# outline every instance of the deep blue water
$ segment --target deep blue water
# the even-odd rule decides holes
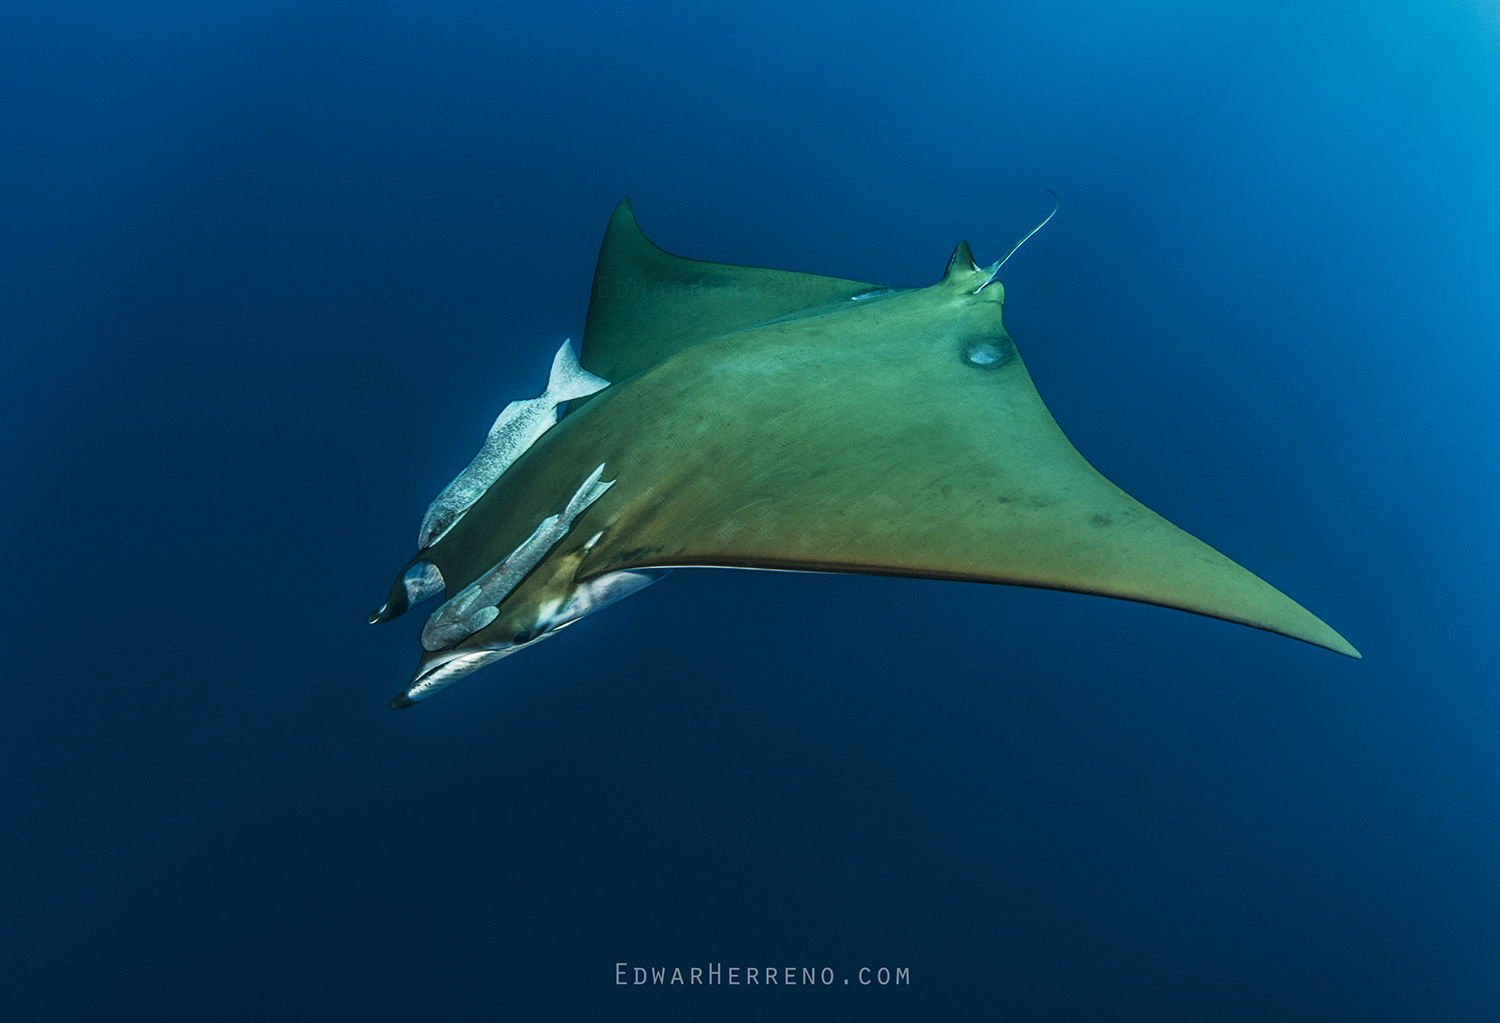
[[[0,986],[12,1020],[986,1019],[1003,1020],[1487,1020],[1500,1018],[1500,686],[1495,657],[1500,349],[1500,11],[1490,2],[600,5],[297,3],[12,4],[0,49],[0,507],[11,550],[4,604],[6,711],[0,719]],[[1117,484],[1303,602],[1363,650],[1362,663],[1268,634],[1158,608],[1028,589],[871,578],[689,570],[406,713],[386,709],[415,664],[420,615],[367,627],[431,497],[464,464],[503,403],[539,393],[555,345],[580,336],[598,243],[613,204],[628,192],[647,235],[678,254],[911,286],[932,283],[959,237],[993,261],[1050,208],[1049,187],[1062,195],[1060,214],[1005,266],[1006,319],[1050,408],[1081,451]],[[834,985],[619,987],[615,965],[832,968]],[[858,985],[859,968],[906,968],[910,985]]]

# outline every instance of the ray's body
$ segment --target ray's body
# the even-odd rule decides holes
[[[405,706],[655,580],[673,567],[710,566],[898,575],[1048,587],[1155,603],[1262,628],[1357,657],[1357,652],[1330,627],[1256,576],[1150,511],[1095,471],[1069,442],[1046,409],[1002,320],[1004,289],[961,242],[938,284],[907,290],[814,275],[695,261],[667,254],[643,237],[626,199],[613,214],[600,255],[580,358],[582,369],[610,384],[575,400],[564,417],[506,464],[502,473],[405,569],[375,620],[387,620],[441,587],[447,592],[440,649],[429,645],[412,682],[392,706]],[[527,550],[527,572],[475,605],[475,585]],[[535,536],[567,509],[568,525],[539,552]]]

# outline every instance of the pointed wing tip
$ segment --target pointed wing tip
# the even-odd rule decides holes
[[[1363,660],[1362,653],[1339,634],[1331,630],[1333,642],[1324,642],[1318,644],[1332,651],[1356,660]]]
[[[1324,629],[1313,632],[1292,631],[1272,627],[1258,626],[1272,632],[1357,660],[1363,660],[1362,653],[1335,631],[1325,626]]]
[[[1284,622],[1277,625],[1270,625],[1252,622],[1247,623],[1339,654],[1357,660],[1362,660],[1362,654],[1340,634],[1314,615],[1297,605],[1293,605],[1305,615],[1305,620],[1294,625]]]

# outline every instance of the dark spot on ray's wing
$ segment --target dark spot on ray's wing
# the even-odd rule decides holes
[[[1101,514],[1095,514],[1092,518],[1092,523],[1097,527],[1103,527],[1111,525],[1114,520],[1108,516]]]
[[[995,369],[1010,361],[1014,353],[1014,346],[1008,337],[998,336],[965,343],[961,357],[967,365],[980,369]]]

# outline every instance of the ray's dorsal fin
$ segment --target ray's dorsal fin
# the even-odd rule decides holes
[[[994,288],[983,296],[983,300],[1004,303],[1004,287],[994,280],[999,267],[999,262],[985,267],[980,267],[975,260],[971,249],[967,241],[959,241],[949,260],[939,286],[977,296],[988,288]]]
[[[646,238],[639,228],[627,196],[617,205],[605,234],[598,261],[583,339],[581,363],[589,372],[619,382],[694,344],[792,314],[880,289],[878,285],[810,274],[693,260],[667,253]]]
[[[963,274],[971,274],[979,270],[970,246],[966,240],[961,240],[955,248],[948,262],[943,279],[948,280],[954,276],[955,272]]]

